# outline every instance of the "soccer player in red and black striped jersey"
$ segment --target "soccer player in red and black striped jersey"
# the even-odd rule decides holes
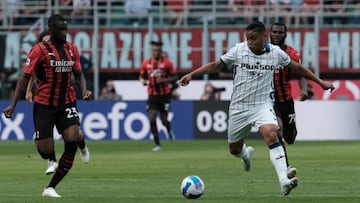
[[[55,188],[71,169],[78,146],[79,126],[80,125],[76,102],[76,94],[71,79],[73,74],[77,85],[81,91],[84,99],[88,100],[92,98],[92,92],[86,89],[86,81],[82,73],[81,69],[79,53],[77,47],[73,44],[66,41],[67,23],[63,16],[57,14],[50,17],[48,21],[48,28],[50,35],[50,41],[36,44],[31,50],[28,56],[26,64],[24,68],[24,72],[17,84],[14,96],[10,105],[4,111],[4,117],[11,118],[16,106],[18,100],[25,92],[29,80],[34,73],[36,75],[37,87],[34,98],[34,107],[33,111],[35,131],[35,141],[38,142],[37,149],[43,159],[48,159],[53,149],[52,141],[53,137],[53,129],[55,125],[57,130],[61,133],[64,141],[64,150],[55,173],[47,186],[42,192],[42,196],[55,197],[61,197],[55,190]]]
[[[78,135],[80,135],[78,143],[78,148],[79,146],[81,158],[84,163],[88,163],[90,160],[90,153],[84,139],[84,134],[81,129]],[[45,174],[49,175],[55,172],[58,165],[56,158],[55,150],[54,146],[54,142],[52,143],[53,149],[51,153],[50,152],[50,156],[48,159],[48,166],[46,170],[45,169]],[[25,98],[28,103],[31,104],[33,95],[32,92],[33,86],[35,82],[35,75],[33,75],[29,80],[26,90]],[[48,30],[45,30],[40,33],[39,37],[38,42],[49,42],[50,36],[50,32],[49,34]],[[50,144],[47,146],[51,146],[51,143],[47,143]],[[39,142],[35,142],[36,145]]]
[[[296,118],[294,105],[294,101],[292,95],[290,80],[292,76],[291,70],[287,67],[283,67],[282,69],[277,69],[274,74],[275,102],[274,108],[277,116],[280,129],[278,132],[280,141],[283,145],[285,151],[285,143],[283,142],[283,138],[288,144],[293,144],[297,135],[296,122]],[[301,63],[301,58],[299,52],[291,46],[285,44],[285,41],[287,33],[287,26],[283,23],[275,23],[271,25],[270,33],[270,37],[271,43],[278,46],[290,56],[291,60],[296,62]],[[300,100],[303,101],[307,99],[307,80],[301,76],[299,79],[299,86],[301,90]],[[290,166],[286,155],[287,162],[288,166],[288,176],[291,177],[295,176],[297,172],[295,168]]]
[[[162,42],[152,41],[151,43],[152,57],[143,61],[140,71],[140,81],[145,85],[147,85],[148,98],[147,103],[147,109],[149,116],[151,129],[151,133],[153,134],[155,145],[152,151],[157,151],[161,150],[159,135],[157,127],[156,122],[157,113],[160,112],[160,117],[162,124],[166,127],[169,138],[172,142],[175,139],[174,134],[171,129],[171,124],[168,120],[168,113],[170,108],[171,92],[171,84],[178,79],[175,70],[174,66],[171,60],[167,57],[163,56],[162,46]]]

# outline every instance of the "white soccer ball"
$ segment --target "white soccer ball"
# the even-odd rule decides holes
[[[189,199],[196,199],[200,197],[204,192],[205,186],[203,181],[199,177],[195,175],[191,175],[184,178],[181,184],[181,192],[183,196]]]

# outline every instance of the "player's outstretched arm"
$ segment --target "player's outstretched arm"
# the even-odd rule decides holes
[[[183,76],[179,81],[179,85],[184,86],[188,85],[191,80],[194,76],[202,75],[220,71],[224,65],[220,60],[217,60],[201,66],[201,67]]]
[[[296,62],[292,61],[289,66],[290,70],[291,69],[298,74],[303,76],[308,79],[313,81],[320,85],[324,90],[329,90],[329,88],[331,92],[335,89],[334,85],[332,83],[324,81],[321,79],[308,69],[303,66],[303,65]]]

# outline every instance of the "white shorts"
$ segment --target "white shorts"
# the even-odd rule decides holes
[[[278,126],[277,118],[272,104],[268,104],[260,107],[248,110],[237,110],[231,109],[229,110],[228,133],[228,143],[232,143],[236,142],[250,134],[250,131],[253,126],[257,129],[261,126],[265,124],[273,124]]]

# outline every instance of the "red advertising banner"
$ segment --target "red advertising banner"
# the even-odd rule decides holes
[[[204,32],[202,28],[182,29],[155,29],[152,33],[147,29],[122,29],[114,28],[112,29],[100,29],[98,40],[93,40],[94,36],[93,29],[73,29],[69,30],[68,39],[77,45],[81,53],[86,57],[90,59],[94,58],[92,53],[94,46],[97,51],[96,55],[98,62],[97,66],[100,72],[138,72],[143,59],[151,56],[149,41],[154,40],[161,40],[164,44],[163,49],[172,60],[178,72],[188,72],[198,67],[205,62],[217,59],[236,43],[244,40],[244,29],[224,28],[211,28],[208,32]],[[336,29],[332,28],[326,28],[319,31],[319,36],[316,35],[313,29],[289,29],[287,37],[287,44],[299,50],[302,57],[302,62],[306,67],[315,66],[320,66],[320,73],[360,73],[360,28],[341,28]],[[26,33],[10,32],[1,36],[3,40],[0,44],[0,48],[4,51],[0,59],[0,67],[5,69],[18,68],[20,64],[20,57],[28,52],[36,41],[38,33]]]

